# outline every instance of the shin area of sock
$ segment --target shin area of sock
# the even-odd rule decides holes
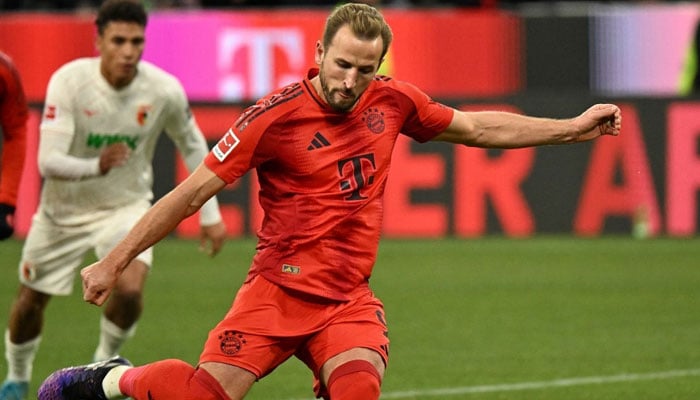
[[[228,400],[228,397],[218,381],[205,371],[200,369],[196,369],[184,361],[173,359],[169,359],[133,368],[125,372],[119,383],[122,393],[135,399],[171,399],[194,400]]]
[[[379,399],[380,394],[381,378],[377,371],[371,363],[361,360],[355,360],[342,365],[335,370],[329,378],[328,391],[331,400],[374,400]]]

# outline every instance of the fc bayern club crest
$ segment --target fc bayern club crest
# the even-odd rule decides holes
[[[378,134],[383,132],[385,128],[384,114],[376,108],[368,108],[364,113],[363,120],[367,126],[373,133]]]
[[[220,343],[220,348],[223,353],[227,355],[233,355],[239,352],[246,341],[241,333],[234,331],[225,331],[223,334],[219,335]]]

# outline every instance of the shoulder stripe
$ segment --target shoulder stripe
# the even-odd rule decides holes
[[[303,90],[298,82],[285,88],[280,92],[260,100],[258,103],[247,108],[241,115],[234,125],[238,131],[242,132],[248,125],[250,123],[266,112],[303,94]]]

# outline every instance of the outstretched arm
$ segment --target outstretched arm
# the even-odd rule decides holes
[[[569,119],[554,119],[530,117],[512,113],[495,111],[475,112],[464,112],[456,111],[452,121],[445,131],[433,139],[434,140],[487,148],[514,148],[573,143],[591,140],[603,135],[616,135],[620,133],[622,119],[620,109],[612,104],[598,104],[591,107],[577,117]]]
[[[193,214],[210,198],[225,187],[225,183],[202,163],[191,175],[174,189],[158,201],[140,220],[120,243],[103,259],[85,268],[81,272],[83,283],[84,300],[97,305],[103,304],[111,292],[119,276],[133,258],[146,249],[154,245],[168,234],[185,218]]]

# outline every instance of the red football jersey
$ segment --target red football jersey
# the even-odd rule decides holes
[[[16,205],[19,185],[25,158],[26,134],[26,127],[28,116],[28,107],[18,72],[9,58],[4,54],[0,52],[0,126],[2,133],[2,157],[0,169],[0,203]]]
[[[253,167],[257,170],[260,187],[259,200],[264,212],[257,250],[248,277],[259,274],[281,286],[334,300],[347,300],[366,289],[376,257],[382,225],[384,191],[390,166],[392,151],[399,132],[421,142],[428,141],[447,128],[453,117],[453,110],[432,100],[420,90],[409,84],[381,76],[375,78],[351,112],[338,112],[329,107],[317,94],[309,80],[318,74],[318,69],[311,69],[305,80],[282,89],[262,99],[246,110],[212,150],[205,160],[206,165],[227,183],[232,183]]]

